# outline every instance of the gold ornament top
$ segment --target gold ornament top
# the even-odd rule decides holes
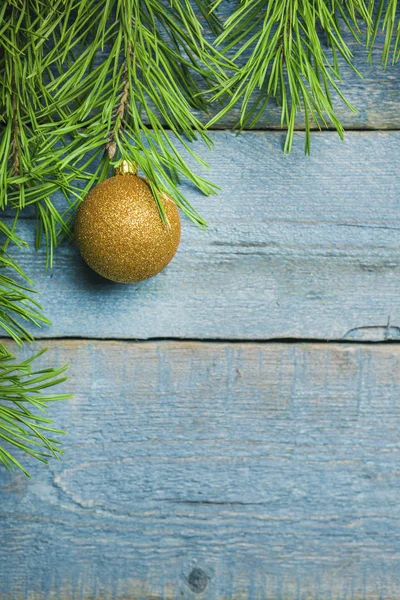
[[[127,174],[138,175],[138,168],[136,164],[135,163],[131,163],[125,160],[123,160],[118,166],[115,170],[115,175],[123,175]]]
[[[164,194],[163,198],[166,215],[169,222],[169,228],[162,222],[155,199],[149,186],[144,179],[127,171],[124,175],[119,174],[106,180],[93,188],[83,201],[78,211],[75,224],[75,237],[82,256],[90,267],[105,278],[118,282],[131,282],[143,280],[155,275],[165,268],[172,259],[178,247],[180,239],[180,219],[178,210],[174,202]]]

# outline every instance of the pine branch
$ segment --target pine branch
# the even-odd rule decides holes
[[[32,283],[8,252],[9,247],[14,245],[22,249],[27,245],[17,234],[19,211],[28,204],[35,203],[39,209],[41,202],[46,202],[46,186],[50,183],[48,175],[56,180],[49,167],[35,157],[41,157],[38,149],[45,141],[36,134],[38,107],[46,102],[45,89],[43,82],[46,68],[43,64],[44,55],[41,50],[43,27],[49,17],[55,16],[60,6],[59,2],[49,2],[49,12],[40,16],[40,3],[4,2],[0,9],[2,28],[0,36],[0,104],[1,108],[0,201],[2,208],[8,207],[9,215],[15,208],[15,218],[11,227],[0,221],[0,230],[4,239],[0,252],[0,329],[20,346],[25,341],[33,341],[29,325],[39,326],[50,323],[43,314],[32,287]],[[51,436],[62,432],[51,427],[51,420],[43,416],[49,402],[68,397],[54,394],[46,396],[42,393],[46,388],[64,381],[63,373],[66,368],[38,371],[33,369],[32,364],[36,356],[21,363],[14,363],[15,357],[0,343],[0,462],[8,468],[17,467],[28,474],[15,453],[23,452],[46,463],[49,457],[58,457],[61,453],[58,441]],[[51,26],[48,20],[47,29]]]
[[[216,72],[222,72],[225,62],[205,38],[199,19],[205,17],[214,30],[218,30],[218,18],[210,13],[208,0],[196,0],[197,14],[189,1],[148,0],[142,4],[131,0],[111,0],[105,4],[97,0],[68,1],[53,0],[49,3],[47,16],[35,1],[31,0],[21,6],[17,26],[15,11],[0,10],[6,22],[0,41],[4,48],[4,58],[0,65],[3,88],[0,104],[10,107],[13,85],[9,74],[15,73],[18,93],[15,122],[20,125],[20,173],[5,170],[7,165],[0,165],[0,177],[4,182],[6,204],[20,207],[34,203],[38,219],[37,246],[44,239],[48,253],[47,264],[51,266],[55,246],[66,236],[70,236],[75,209],[90,187],[105,178],[122,159],[134,161],[149,181],[162,214],[161,195],[165,193],[172,197],[187,215],[200,224],[205,223],[190,205],[178,185],[183,177],[206,194],[215,193],[216,187],[194,172],[187,162],[193,158],[203,167],[208,166],[193,151],[189,143],[198,136],[211,145],[203,126],[193,113],[193,109],[205,110],[209,105],[199,86],[203,80],[206,87],[217,79]],[[62,205],[53,203],[52,194],[61,189],[66,202]],[[3,137],[5,156],[12,154],[5,127]],[[6,109],[8,124],[12,110]],[[18,47],[24,49],[22,54],[16,51]]]
[[[52,427],[52,420],[41,415],[46,411],[50,403],[69,398],[67,394],[43,394],[44,390],[59,384],[67,379],[63,376],[66,367],[55,369],[34,370],[31,365],[45,350],[20,363],[15,363],[15,356],[0,343],[0,461],[8,470],[17,467],[29,476],[27,471],[16,457],[6,448],[12,448],[31,456],[42,462],[47,463],[49,458],[58,458],[62,453],[59,442],[53,438],[52,434],[61,435],[63,431]]]
[[[129,76],[129,68],[128,63],[126,60],[125,63],[122,80],[122,90],[117,104],[115,108],[110,131],[107,140],[106,148],[108,156],[112,161],[117,151],[117,145],[116,141],[117,137],[120,137],[123,131],[123,127],[125,112],[128,106],[130,88],[131,84]],[[128,47],[128,59],[130,65],[133,59],[133,52],[131,43]]]
[[[20,132],[18,121],[18,108],[17,110],[18,100],[15,91],[12,95],[13,118],[12,137],[11,151],[12,171],[12,175],[15,177],[19,177],[20,173],[19,142]],[[19,188],[19,184],[17,184],[18,190]]]
[[[204,110],[208,104],[199,87],[201,80],[208,85],[216,80],[216,70],[223,70],[223,61],[204,37],[198,14],[202,16],[215,32],[218,28],[218,19],[210,13],[208,0],[195,0],[196,12],[188,0],[149,0],[139,3],[134,0],[79,0],[50,0],[44,4],[35,0],[6,0],[0,7],[0,208],[15,212],[15,222],[11,230],[4,224],[0,225],[6,241],[0,252],[0,267],[6,269],[0,276],[0,328],[20,344],[33,338],[28,326],[48,323],[34,297],[30,282],[6,249],[9,244],[23,245],[17,234],[19,211],[31,205],[37,216],[36,248],[44,242],[47,253],[47,266],[51,266],[55,247],[65,236],[70,237],[75,210],[89,189],[108,175],[111,168],[124,159],[135,162],[149,181],[161,211],[163,194],[168,193],[191,218],[200,224],[205,223],[188,202],[179,188],[180,178],[185,178],[205,193],[213,193],[216,187],[194,173],[186,160],[193,157],[203,167],[204,162],[193,153],[189,143],[198,136],[211,145],[203,126],[193,113],[193,109]],[[35,408],[45,408],[36,397],[29,396],[29,382],[35,381],[36,373],[22,363],[15,366],[14,386],[15,398],[5,395],[6,376],[0,367],[0,438],[39,459],[59,454],[58,444],[48,438],[33,411],[21,414],[20,395]],[[0,448],[0,461],[8,467],[22,465],[4,448]],[[58,383],[62,370],[50,370],[46,386]],[[49,401],[61,398],[51,395]]]
[[[364,0],[339,1],[331,0],[322,0],[316,3],[291,0],[276,2],[272,0],[242,0],[234,13],[227,19],[223,32],[216,41],[225,53],[234,52],[233,61],[238,65],[228,78],[221,78],[214,90],[213,100],[227,99],[223,109],[210,121],[209,126],[214,124],[238,103],[242,106],[239,128],[254,127],[269,102],[274,99],[281,107],[281,126],[287,129],[285,151],[290,151],[298,112],[304,111],[306,137],[305,146],[308,153],[310,149],[310,133],[312,124],[321,127],[332,123],[342,138],[344,129],[336,113],[331,96],[332,92],[336,93],[351,111],[356,111],[343,95],[338,84],[341,79],[338,57],[342,57],[347,64],[357,72],[352,62],[352,54],[343,37],[343,31],[346,27],[358,40],[361,34],[357,20],[359,15],[369,27],[371,17]],[[320,27],[327,41],[328,49],[324,48],[321,34],[316,33]],[[246,51],[250,54],[242,66],[239,62]],[[222,0],[215,2],[215,10]]]
[[[49,325],[50,321],[43,315],[41,306],[33,297],[35,292],[32,288],[33,283],[12,258],[7,251],[10,242],[21,249],[28,246],[15,232],[18,219],[18,212],[10,229],[4,222],[0,222],[0,231],[5,240],[0,250],[0,328],[7,334],[20,346],[25,341],[33,341],[33,336],[23,323],[33,324],[39,327],[44,324]]]
[[[49,457],[57,457],[62,454],[58,441],[48,436],[49,433],[59,434],[64,432],[50,427],[52,421],[37,413],[44,413],[50,402],[65,399],[68,395],[57,395],[43,396],[42,391],[65,380],[62,376],[67,367],[34,371],[31,366],[33,361],[44,351],[19,364],[8,364],[16,358],[0,342],[0,462],[9,469],[17,467],[27,475],[27,471],[10,449],[21,451],[45,463]],[[42,315],[41,305],[33,298],[32,283],[7,252],[7,248],[11,242],[22,248],[27,245],[15,234],[16,217],[13,226],[9,229],[4,222],[0,222],[0,229],[6,240],[0,252],[0,328],[21,346],[24,341],[33,341],[32,335],[23,323],[29,323],[38,326],[51,323]],[[16,282],[18,277],[26,283]]]

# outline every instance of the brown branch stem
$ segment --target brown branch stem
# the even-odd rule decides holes
[[[122,79],[122,87],[118,102],[114,108],[114,116],[111,128],[107,138],[106,150],[110,159],[114,157],[117,148],[116,139],[116,133],[122,131],[123,127],[125,112],[129,101],[130,89],[130,85],[129,68],[128,63],[132,61],[133,55],[132,45],[129,45],[128,52],[128,57],[125,62],[125,66]]]
[[[20,131],[18,119],[18,101],[17,96],[15,92],[13,92],[12,97],[12,108],[13,112],[12,119],[12,131],[11,152],[12,170],[13,176],[19,177],[20,173],[20,158],[19,147]]]
[[[12,116],[12,129],[11,152],[12,174],[17,177],[20,175],[20,149],[19,151],[20,130],[18,118],[18,112],[19,104],[17,80],[16,79],[15,70],[12,71],[12,89],[11,94]],[[17,8],[15,5],[12,10],[12,16],[14,23],[18,23],[19,13]],[[17,185],[18,189],[20,187],[18,183]]]

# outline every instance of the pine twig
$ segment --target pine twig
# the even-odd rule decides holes
[[[361,16],[369,28],[371,19],[366,0],[352,0],[348,2],[325,0],[314,3],[291,0],[280,2],[273,0],[259,0],[255,2],[241,0],[233,14],[227,19],[224,29],[216,41],[225,54],[233,52],[233,57],[236,67],[227,78],[222,77],[213,89],[213,100],[224,101],[223,109],[208,122],[208,127],[212,126],[236,105],[240,103],[240,114],[239,129],[255,126],[269,102],[274,99],[281,109],[281,127],[287,129],[285,151],[291,150],[298,111],[303,111],[305,123],[305,151],[310,152],[310,133],[312,124],[320,128],[332,124],[343,138],[344,130],[331,97],[332,91],[355,113],[354,108],[342,94],[340,87],[339,55],[359,75],[352,61],[352,53],[343,36],[343,31],[346,27],[358,41],[360,32],[357,17]],[[321,27],[327,39],[328,49],[325,48],[316,27]],[[248,57],[243,63],[243,54],[248,51]],[[214,9],[223,1],[216,0]]]
[[[108,135],[108,140],[106,145],[106,149],[109,159],[112,160],[116,154],[117,148],[116,138],[117,136],[116,129],[119,135],[123,128],[125,112],[129,101],[130,88],[131,84],[129,74],[128,62],[126,59],[122,80],[122,89],[119,101],[114,110],[114,116],[112,126]],[[128,44],[128,55],[131,63],[133,59],[133,53],[132,44]]]
[[[12,173],[14,177],[19,177],[20,173],[20,165],[19,146],[20,130],[18,120],[18,100],[15,91],[13,91],[12,96],[12,103],[13,115],[12,124],[13,122],[12,131],[11,156],[12,168]],[[20,184],[17,184],[17,188],[20,189]]]
[[[48,389],[65,381],[64,372],[66,368],[33,370],[32,365],[46,350],[45,349],[21,363],[15,363],[15,356],[0,343],[0,379],[1,383],[0,394],[0,462],[8,469],[19,468],[25,475],[29,476],[28,472],[17,458],[6,449],[7,445],[18,449],[42,462],[47,463],[49,458],[58,458],[63,454],[59,441],[53,439],[52,434],[60,435],[66,432],[52,427],[52,420],[41,415],[48,407],[50,403],[71,397],[66,394],[46,394]]]

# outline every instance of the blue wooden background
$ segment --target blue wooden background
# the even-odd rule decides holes
[[[75,394],[74,398],[51,409],[58,425],[69,431],[64,443],[65,458],[46,467],[30,462],[31,481],[18,472],[0,471],[0,599],[5,600],[239,600],[374,599],[397,600],[400,596],[400,216],[400,64],[383,71],[377,62],[368,67],[365,50],[355,48],[356,62],[366,75],[363,81],[347,70],[344,89],[360,110],[358,116],[339,108],[348,132],[343,144],[334,132],[313,133],[311,158],[303,154],[303,133],[296,133],[292,155],[282,155],[284,135],[277,131],[278,113],[272,106],[259,123],[263,130],[240,135],[222,130],[211,133],[216,146],[212,154],[197,146],[212,166],[211,178],[223,188],[218,197],[206,199],[188,190],[189,197],[211,225],[205,234],[184,219],[182,243],[174,262],[156,278],[136,285],[115,285],[96,276],[83,263],[74,247],[67,244],[58,250],[54,270],[45,272],[43,252],[19,251],[18,258],[43,294],[41,299],[55,326],[37,331],[35,348],[50,347],[44,364],[70,364],[70,378],[64,389]],[[20,233],[33,242],[33,223],[28,213]],[[229,129],[234,116],[222,124]]]

